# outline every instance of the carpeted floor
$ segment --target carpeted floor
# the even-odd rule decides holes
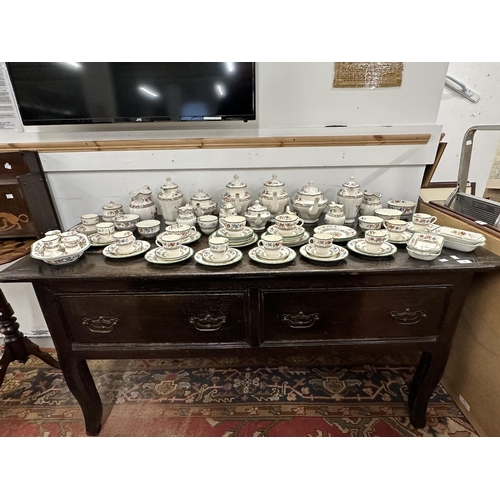
[[[231,358],[163,360],[102,360],[88,361],[104,406],[105,419],[101,436],[287,436],[320,437],[363,436],[478,436],[473,428],[443,388],[439,385],[430,402],[426,428],[414,429],[410,424],[406,405],[409,382],[413,375],[412,360],[403,356],[373,358],[359,357],[355,359],[344,357],[292,357],[280,359]],[[35,358],[30,358],[26,364],[12,363],[9,367],[0,394],[0,436],[85,436],[81,410],[68,389],[61,373]]]

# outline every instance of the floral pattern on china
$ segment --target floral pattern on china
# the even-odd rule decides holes
[[[112,222],[114,217],[119,216],[117,215],[123,214],[123,209],[122,205],[111,201],[107,205],[102,206],[102,220],[105,222]]]
[[[360,185],[355,181],[354,177],[351,176],[349,180],[341,185],[342,186],[337,193],[337,203],[344,205],[345,223],[349,224],[355,222],[359,207],[364,196],[362,191],[360,189]]]
[[[177,184],[176,184],[168,177],[165,184],[161,186],[160,191],[157,195],[157,199],[160,205],[164,219],[167,224],[174,224],[177,216],[177,208],[182,205],[184,195],[180,190]]]
[[[249,226],[255,230],[261,230],[265,229],[265,225],[271,218],[271,214],[269,210],[258,201],[256,201],[253,205],[249,206],[245,214],[244,215],[246,219]]]
[[[152,198],[152,191],[146,184],[143,187],[137,190],[130,191],[129,193],[132,199],[129,205],[130,213],[134,213],[138,215],[140,220],[147,220],[156,218],[157,214],[157,208]]]
[[[294,197],[292,198],[291,203],[294,208],[299,214],[305,223],[313,223],[318,221],[320,215],[328,204],[328,200],[323,196],[323,192],[315,186],[313,181],[309,181],[308,184],[299,189]]]
[[[48,264],[53,265],[62,265],[71,263],[75,261],[83,255],[84,251],[90,247],[90,241],[86,235],[82,233],[78,233],[77,235],[79,239],[77,246],[75,248],[67,249],[62,247],[55,251],[49,253],[44,250],[46,250],[44,244],[41,240],[37,240],[31,245],[30,256],[35,259],[42,260]]]
[[[217,203],[213,200],[211,196],[204,192],[203,189],[198,189],[198,192],[192,196],[190,200],[190,204],[194,207],[194,212],[197,217],[204,215],[211,215],[216,211],[217,207]]]
[[[271,179],[265,182],[264,183],[264,189],[260,192],[258,196],[260,204],[267,208],[272,217],[282,214],[284,212],[285,208],[290,200],[290,196],[284,189],[284,182],[279,180],[276,174],[273,174]]]
[[[236,209],[237,215],[241,215],[245,213],[252,201],[252,197],[246,190],[247,184],[246,184],[240,180],[238,175],[234,175],[233,180],[226,184],[226,192],[222,195],[221,199],[223,203],[233,203]]]

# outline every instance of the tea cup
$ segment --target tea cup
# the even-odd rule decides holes
[[[322,256],[326,256],[331,254],[333,249],[333,235],[329,233],[315,233],[314,236],[309,239],[309,243],[314,246],[314,250],[317,255]]]
[[[262,247],[264,251],[266,257],[270,259],[275,259],[279,258],[282,248],[283,238],[281,235],[265,234],[264,233],[258,243],[258,246]]]
[[[116,247],[116,252],[122,254],[126,254],[131,253],[134,247],[135,240],[135,236],[133,235],[132,231],[127,230],[121,231],[113,233],[113,237]]]
[[[243,216],[236,215],[232,216],[228,216],[224,218],[223,223],[225,228],[231,236],[237,237],[242,235],[242,232],[246,225],[246,218]]]
[[[115,226],[113,222],[101,222],[96,224],[96,230],[99,237],[99,242],[105,243],[113,241],[113,235],[115,231]]]
[[[366,249],[368,252],[377,253],[381,251],[382,245],[384,243],[388,240],[389,236],[387,229],[380,229],[378,230],[369,230],[365,232]]]
[[[60,236],[62,234],[60,230],[51,230],[44,233],[44,236],[51,236],[55,235]]]
[[[304,220],[299,217],[295,214],[291,213],[285,213],[275,217],[275,223],[279,234],[284,235],[290,235],[294,233],[299,227],[303,225]]]
[[[99,216],[96,214],[85,214],[80,217],[82,226],[84,227],[87,232],[94,230],[95,232],[95,227],[96,225],[99,221]]]
[[[228,238],[224,237],[214,237],[209,240],[209,244],[211,256],[214,261],[222,261],[226,258],[229,247],[229,242]]]
[[[431,224],[433,224],[438,218],[429,214],[423,213],[414,213],[412,217],[413,229],[417,232],[428,231]]]
[[[148,220],[138,221],[136,227],[140,235],[149,238],[153,237],[160,232],[160,221],[155,219],[146,219]]]
[[[136,227],[136,225],[140,218],[138,214],[129,213],[127,214],[120,214],[113,218],[113,222],[115,226],[115,228],[119,231],[127,230],[134,231]]]
[[[213,215],[203,215],[196,218],[201,231],[205,234],[208,235],[212,233],[217,229],[218,221],[218,217]]]
[[[165,232],[168,234],[177,234],[181,236],[182,242],[184,242],[195,235],[197,231],[195,226],[190,225],[181,223],[176,223],[166,227]]]
[[[181,243],[182,239],[179,234],[167,234],[163,233],[159,239],[162,246],[162,252],[160,252],[160,257],[173,258],[178,257],[180,254]]]
[[[383,224],[389,233],[389,239],[396,240],[403,238],[403,233],[406,231],[408,223],[406,221],[399,219],[389,219],[385,220]]]
[[[71,236],[66,236],[61,238],[61,243],[62,245],[66,250],[67,251],[71,252],[79,248],[80,238],[79,236],[75,235],[69,235]]]
[[[53,235],[45,236],[40,240],[42,244],[43,252],[43,253],[50,254],[55,252],[60,249],[60,244],[61,236],[56,234],[51,234]]]

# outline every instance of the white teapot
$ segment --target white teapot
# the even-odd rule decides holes
[[[233,203],[236,209],[237,215],[241,215],[245,213],[248,207],[252,201],[252,197],[246,190],[247,185],[239,179],[239,175],[234,175],[233,180],[226,185],[226,192],[222,196],[222,202],[225,203],[229,202]]]
[[[157,196],[158,201],[162,210],[162,213],[165,220],[166,224],[174,224],[177,217],[177,208],[182,205],[183,199],[183,193],[179,190],[178,185],[171,181],[170,176],[164,185],[161,186],[161,189]]]
[[[152,199],[152,190],[146,185],[140,189],[128,192],[132,198],[132,199],[129,205],[129,209],[130,213],[139,215],[139,220],[146,220],[155,219],[157,214],[157,208],[155,203]]]
[[[255,231],[264,230],[267,222],[271,219],[271,213],[265,206],[261,205],[259,201],[256,201],[253,205],[249,206],[245,214],[244,215],[247,221],[248,226],[255,230]]]
[[[264,189],[260,192],[258,196],[260,204],[266,207],[271,214],[273,218],[277,215],[282,214],[290,200],[290,197],[284,189],[284,183],[278,179],[277,175],[273,174],[271,179],[264,183]]]
[[[318,221],[320,215],[326,207],[329,201],[323,196],[323,192],[314,186],[314,181],[309,181],[307,185],[297,191],[297,194],[292,198],[291,203],[293,207],[304,221],[304,223],[314,223]]]
[[[198,189],[198,192],[191,197],[190,203],[194,208],[195,215],[198,217],[204,215],[212,215],[216,211],[217,207],[217,203],[213,200],[211,196],[204,192],[203,189]]]

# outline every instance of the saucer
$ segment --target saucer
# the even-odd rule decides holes
[[[288,234],[284,234],[280,232],[277,226],[278,225],[272,225],[266,230],[271,234],[275,234],[283,236],[284,239],[288,238],[292,238],[301,237],[305,231],[304,227],[302,226],[297,227],[297,228]]]
[[[103,254],[105,257],[116,258],[126,258],[136,256],[141,254],[145,252],[150,249],[150,243],[142,240],[136,240],[134,243],[134,248],[130,253],[124,254],[118,253],[116,248],[117,248],[116,244],[112,244],[107,246],[103,248]]]
[[[405,243],[411,239],[413,233],[406,231],[402,233],[401,232],[401,237],[397,239],[395,239],[389,238],[388,242],[394,244],[401,244]]]
[[[306,231],[304,231],[302,235],[297,237],[291,238],[283,237],[283,244],[288,247],[294,247],[302,245],[308,241],[310,237],[310,234]],[[272,233],[268,233],[267,234],[274,234]],[[277,233],[273,233],[275,234],[279,234]]]
[[[263,260],[273,260],[271,261],[285,259],[287,258],[289,254],[291,249],[285,246],[283,246],[280,250],[279,256],[278,257],[274,259],[268,256],[264,248],[259,246],[257,247],[256,248],[256,252],[255,252],[257,256],[258,257]]]
[[[270,259],[262,256],[264,253],[262,248],[258,247],[250,250],[248,256],[253,260],[259,263],[270,265],[275,265],[282,264],[290,262],[296,258],[296,252],[292,249],[285,247],[282,248],[287,248],[288,252],[281,258],[277,259]]]
[[[97,232],[95,225],[90,227],[93,227],[93,229],[90,229],[82,224],[78,224],[70,228],[70,231],[76,231],[76,232],[84,234],[88,236]]]
[[[325,259],[332,258],[338,255],[338,251],[339,251],[341,247],[334,245],[335,249],[337,249],[337,252],[334,252],[334,248],[330,249],[329,253],[325,255],[322,255],[318,253],[314,245],[312,244],[306,244],[305,247],[306,251],[309,255],[318,259]]]
[[[92,246],[107,246],[113,243],[113,239],[110,240],[106,242],[102,242],[100,241],[101,237],[102,236],[97,233],[93,233],[88,236],[90,242]]]
[[[186,238],[183,240],[181,240],[181,244],[184,245],[188,245],[196,241],[201,238],[201,233],[197,230],[191,237],[191,235]],[[162,244],[159,238],[164,234],[170,234],[165,231],[156,236],[155,242],[157,246],[162,247]]]
[[[357,231],[350,227],[345,226],[341,225],[323,225],[317,226],[314,230],[314,234],[320,233],[322,232],[330,234],[333,236],[333,242],[344,242],[348,241],[352,239],[357,235]]]
[[[257,234],[253,233],[251,233],[253,234],[249,237],[240,241],[241,240],[228,239],[229,241],[229,246],[232,248],[239,248],[243,247],[248,246],[256,242],[259,238]],[[212,233],[212,235],[210,236],[208,241],[210,242],[213,237],[221,236],[222,237],[226,237],[217,232],[216,233]]]
[[[231,248],[228,249],[228,253],[230,253],[231,257],[230,259],[222,261],[215,261],[210,258],[211,251],[209,248],[198,251],[194,256],[196,262],[203,265],[212,266],[223,266],[232,264],[237,262],[241,259],[243,255],[241,251],[237,249]]]
[[[424,226],[422,229],[416,229],[413,222],[408,222],[408,226],[407,227],[408,231],[413,232],[432,232],[440,228],[440,226],[436,224],[429,224],[426,229]]]
[[[226,237],[231,241],[231,240],[235,241],[237,240],[250,238],[253,234],[253,229],[249,227],[244,227],[243,231],[237,232],[240,234],[234,234],[234,232],[229,231],[225,228],[221,228],[217,231],[219,236]]]
[[[190,253],[191,248],[183,245],[182,244],[179,248],[179,255],[178,255],[174,257],[167,257],[165,254],[165,250],[163,247],[157,248],[155,250],[155,255],[157,259],[169,261],[176,261],[180,259],[182,260],[184,257]]]
[[[308,251],[308,247],[313,247],[313,245],[307,244],[302,246],[299,250],[301,255],[309,259],[321,262],[334,262],[342,260],[346,258],[350,254],[344,247],[339,247],[339,253],[329,256],[316,256],[313,252]]]
[[[366,240],[363,238],[356,238],[358,239],[350,240],[347,244],[348,248],[353,251],[359,254],[372,257],[384,257],[392,255],[398,251],[396,247],[392,244],[386,242],[381,244],[381,251],[377,253],[371,252],[366,249]]]
[[[186,247],[188,252],[180,256],[173,259],[165,259],[157,257],[157,252],[158,248],[153,249],[146,253],[145,258],[148,262],[155,264],[171,264],[180,262],[188,259],[194,254],[194,250],[190,247]]]

